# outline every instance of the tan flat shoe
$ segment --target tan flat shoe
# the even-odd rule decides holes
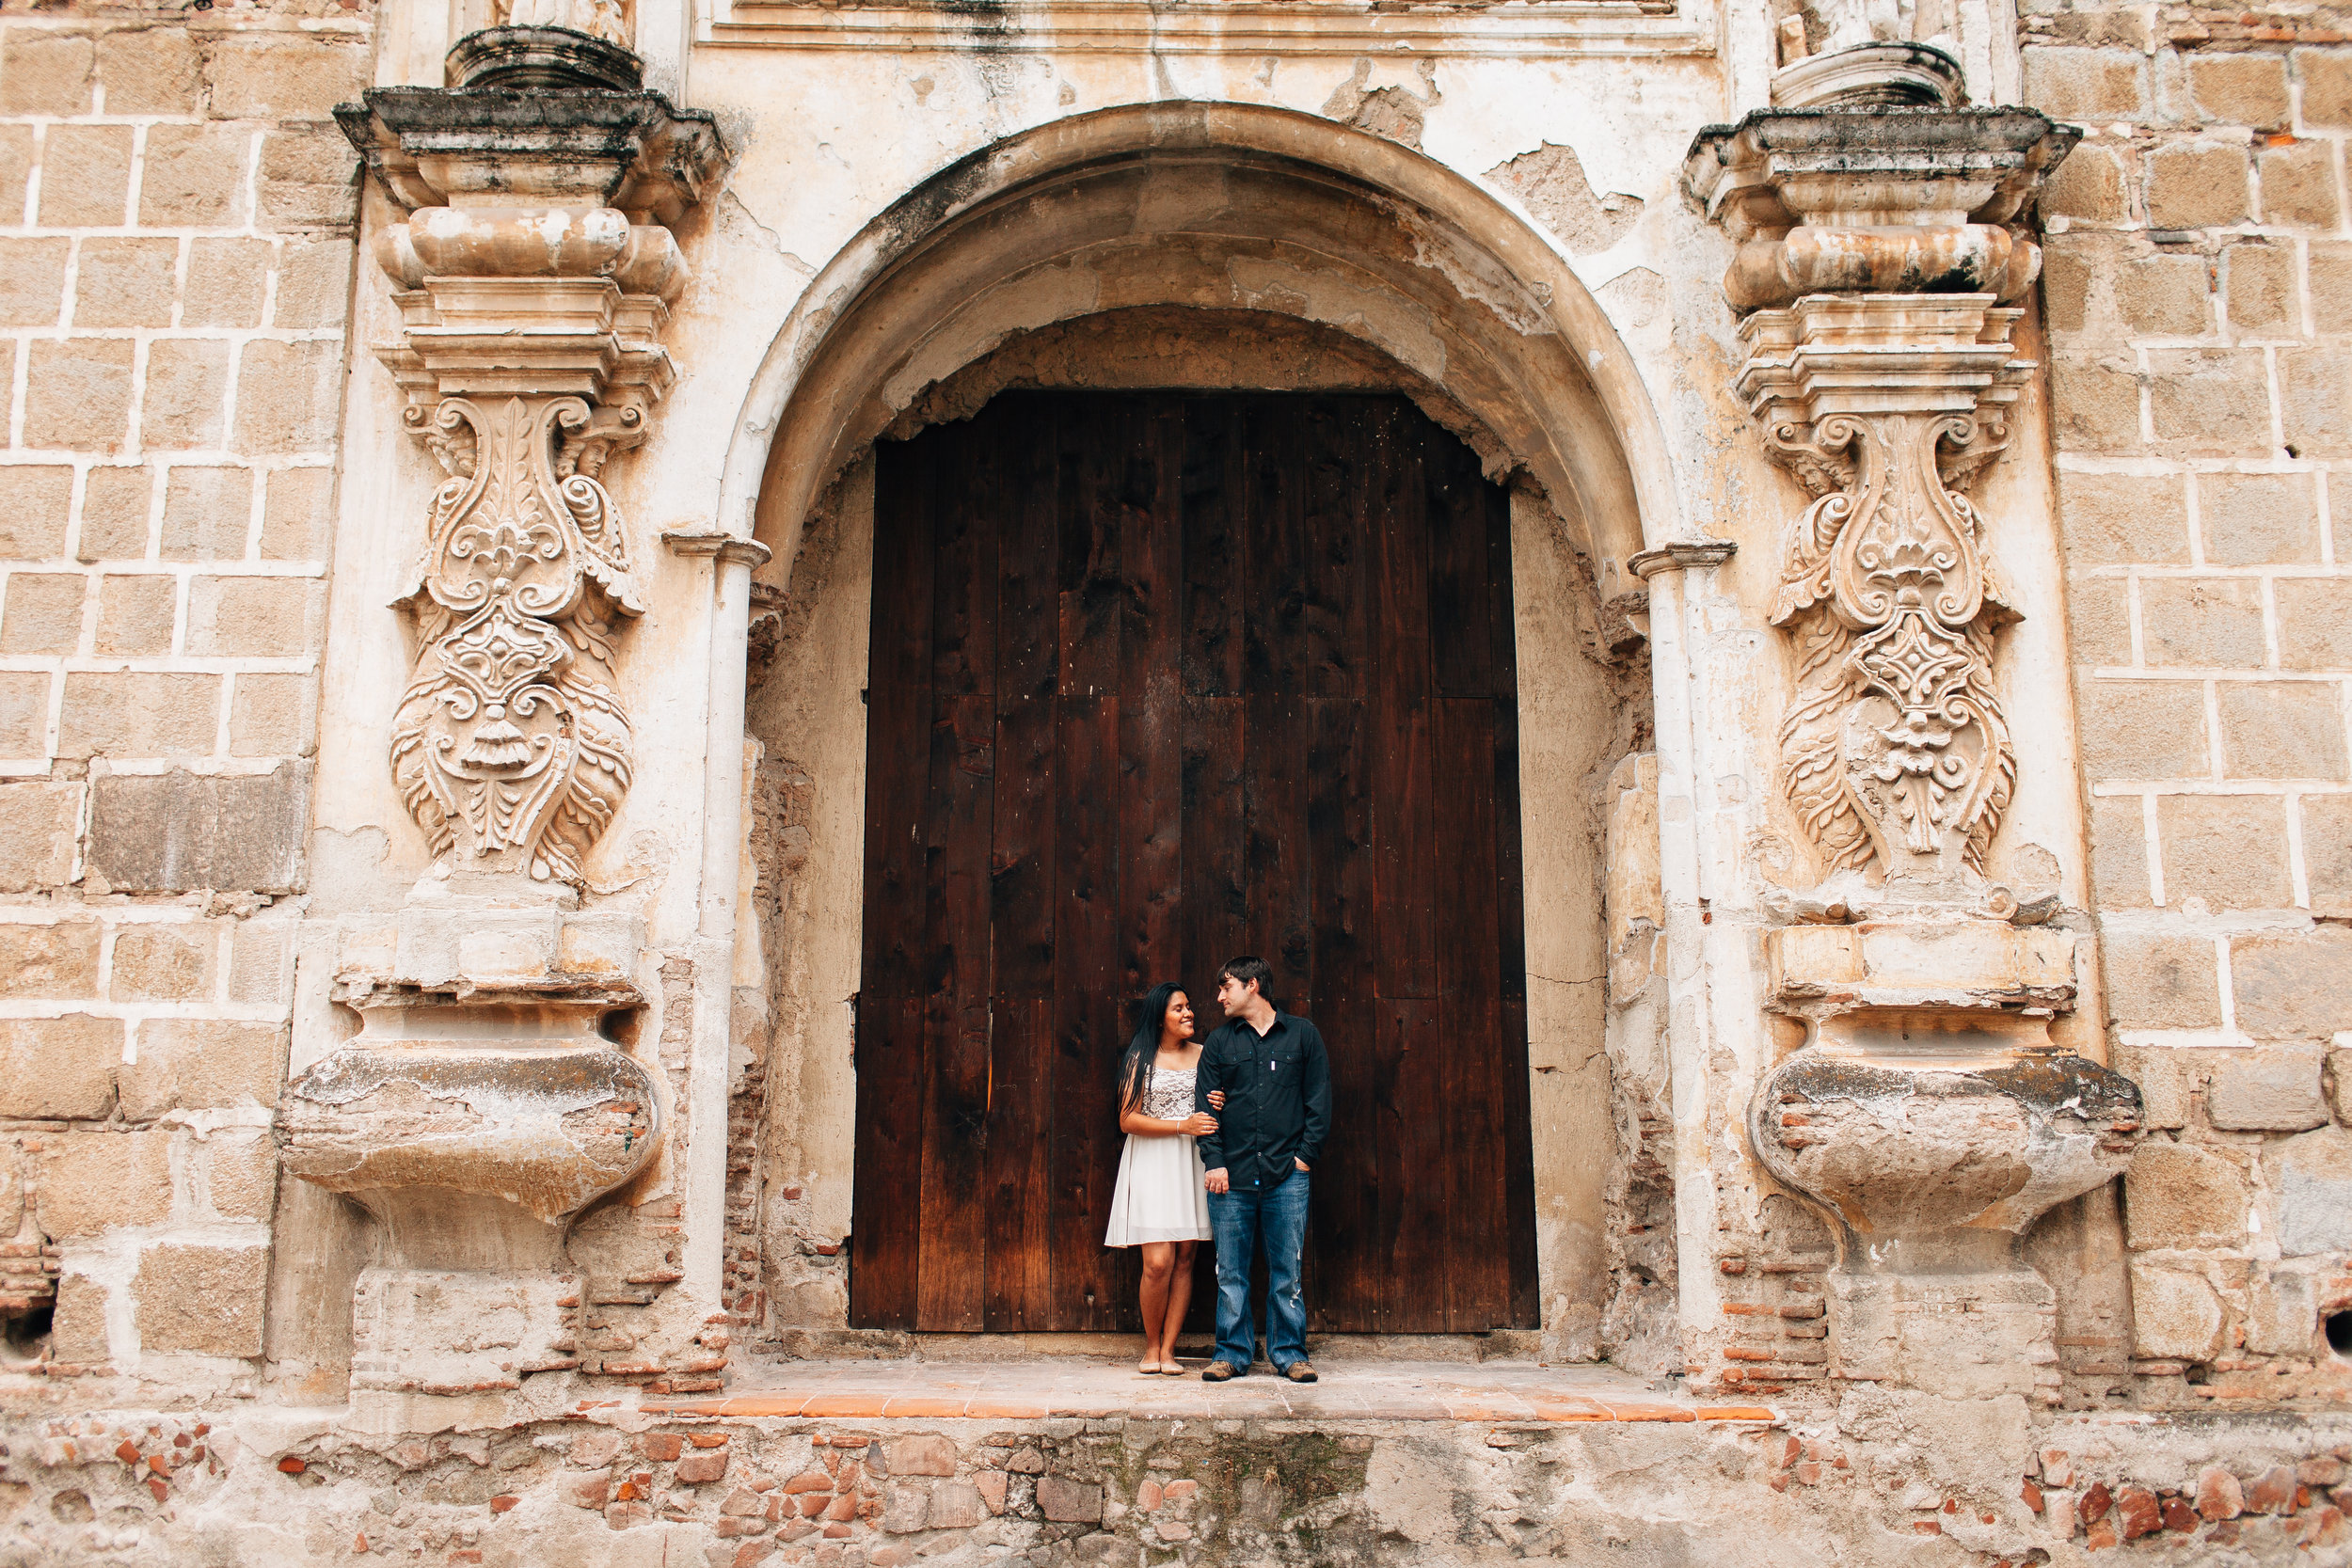
[[[1137,1363],[1137,1370],[1140,1374],[1148,1376],[1162,1374],[1167,1369],[1165,1364],[1154,1358],[1148,1358]]]

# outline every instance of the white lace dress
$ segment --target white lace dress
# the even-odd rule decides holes
[[[1209,1240],[1211,1235],[1205,1199],[1204,1170],[1191,1135],[1130,1135],[1125,1138],[1104,1244],[1109,1247],[1128,1247],[1149,1243]],[[1139,1109],[1144,1116],[1174,1120],[1192,1115],[1195,1108],[1196,1069],[1172,1070],[1151,1068]]]

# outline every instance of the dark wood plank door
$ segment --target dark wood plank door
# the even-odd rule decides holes
[[[1320,1332],[1454,1332],[1537,1324],[1508,502],[1468,449],[1403,399],[1386,396],[1010,393],[972,419],[880,447],[869,688],[865,934],[859,1009],[851,1315],[856,1325],[943,1331],[1135,1330],[1136,1255],[1102,1247],[1120,1149],[1113,1079],[1137,997],[1164,978],[1185,983],[1208,1030],[1217,965],[1252,951],[1274,966],[1278,1005],[1316,1019],[1332,1053],[1335,1129],[1315,1180],[1307,1278],[1311,1327]]]

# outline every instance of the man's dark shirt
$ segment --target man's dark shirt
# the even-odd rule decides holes
[[[1218,1131],[1198,1140],[1197,1149],[1206,1169],[1225,1168],[1234,1193],[1265,1192],[1279,1187],[1295,1169],[1294,1159],[1317,1166],[1330,1123],[1329,1069],[1324,1039],[1311,1021],[1279,1012],[1263,1038],[1248,1022],[1234,1018],[1213,1032],[1204,1043],[1196,1083],[1196,1107],[1218,1118]],[[1211,1108],[1207,1094],[1221,1087],[1228,1095],[1222,1111]]]

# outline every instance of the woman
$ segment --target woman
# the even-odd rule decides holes
[[[1137,1369],[1144,1374],[1183,1375],[1174,1350],[1191,1291],[1194,1246],[1210,1236],[1202,1165],[1195,1149],[1195,1137],[1216,1131],[1216,1119],[1194,1109],[1196,1068],[1202,1049],[1195,1040],[1194,1011],[1183,988],[1167,982],[1152,990],[1139,1009],[1138,1023],[1120,1068],[1120,1127],[1127,1135],[1112,1201],[1106,1247],[1142,1247],[1141,1304],[1147,1351]]]

